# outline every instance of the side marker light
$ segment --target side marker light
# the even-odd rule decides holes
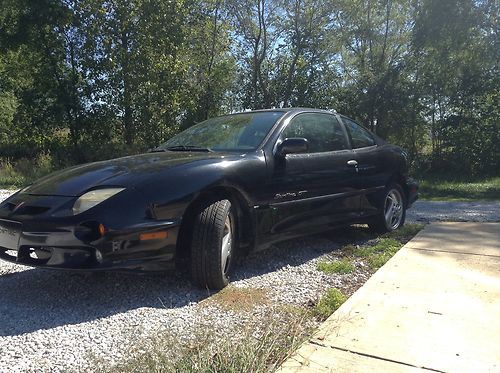
[[[141,241],[150,240],[154,240],[165,239],[168,237],[168,233],[165,231],[159,231],[161,232],[144,233],[140,234],[139,238]]]

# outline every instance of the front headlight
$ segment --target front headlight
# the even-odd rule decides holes
[[[95,206],[111,197],[120,192],[126,188],[109,188],[103,189],[93,190],[86,193],[79,197],[74,204],[72,210],[74,215],[79,214]]]

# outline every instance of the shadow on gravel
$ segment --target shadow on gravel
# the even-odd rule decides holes
[[[79,274],[69,272],[38,269],[29,269],[24,271],[0,276],[0,336],[17,335],[55,327],[86,322],[143,307],[164,308],[174,308],[181,307],[209,296],[209,293],[195,288],[185,279],[174,274],[150,274],[144,275],[119,273]]]
[[[346,244],[361,244],[374,237],[372,233],[368,233],[368,229],[356,227],[346,227],[333,230],[325,233],[294,239],[278,243],[266,250],[254,253],[247,257],[242,259],[242,263],[235,270],[231,280],[236,281],[263,275],[267,273],[276,271],[287,266],[298,266],[306,262],[319,257],[325,254],[334,252]]]
[[[102,273],[96,274],[87,274],[36,269],[27,270],[0,275],[0,336],[11,336],[73,324],[87,322],[144,307],[174,309],[205,299],[211,295],[209,291],[198,289],[189,282],[186,277],[173,273],[149,274]],[[289,265],[295,266],[337,249],[345,242],[354,243],[367,240],[364,231],[354,228],[348,228],[319,235],[280,243],[265,251],[256,253],[244,259],[234,272],[232,280],[246,279],[272,272]]]

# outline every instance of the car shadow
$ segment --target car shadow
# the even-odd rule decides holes
[[[197,302],[209,296],[209,292],[198,289],[190,284],[188,280],[172,273],[158,274],[138,274],[116,273],[82,274],[63,271],[55,271],[40,269],[28,269],[28,270],[0,276],[0,336],[18,335],[44,329],[49,329],[59,326],[86,322],[143,307],[158,308],[178,308],[193,302]]]
[[[92,274],[36,269],[29,269],[0,275],[0,337],[13,336],[62,326],[87,322],[144,307],[151,308],[175,309],[200,301],[210,296],[212,292],[194,287],[184,274],[172,273],[138,274],[113,272]],[[326,253],[334,251],[347,242],[354,243],[358,241],[356,228],[348,228],[324,234],[279,243],[267,250],[252,254],[236,267],[231,280],[235,281],[261,275],[278,270],[286,266],[297,266]],[[362,240],[367,238],[363,235]]]

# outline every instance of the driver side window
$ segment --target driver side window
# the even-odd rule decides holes
[[[315,153],[335,151],[348,149],[348,145],[346,137],[342,129],[340,124],[335,116],[327,114],[315,113],[304,113],[294,117],[281,134],[281,139],[292,138],[307,138],[309,145],[308,153]]]

